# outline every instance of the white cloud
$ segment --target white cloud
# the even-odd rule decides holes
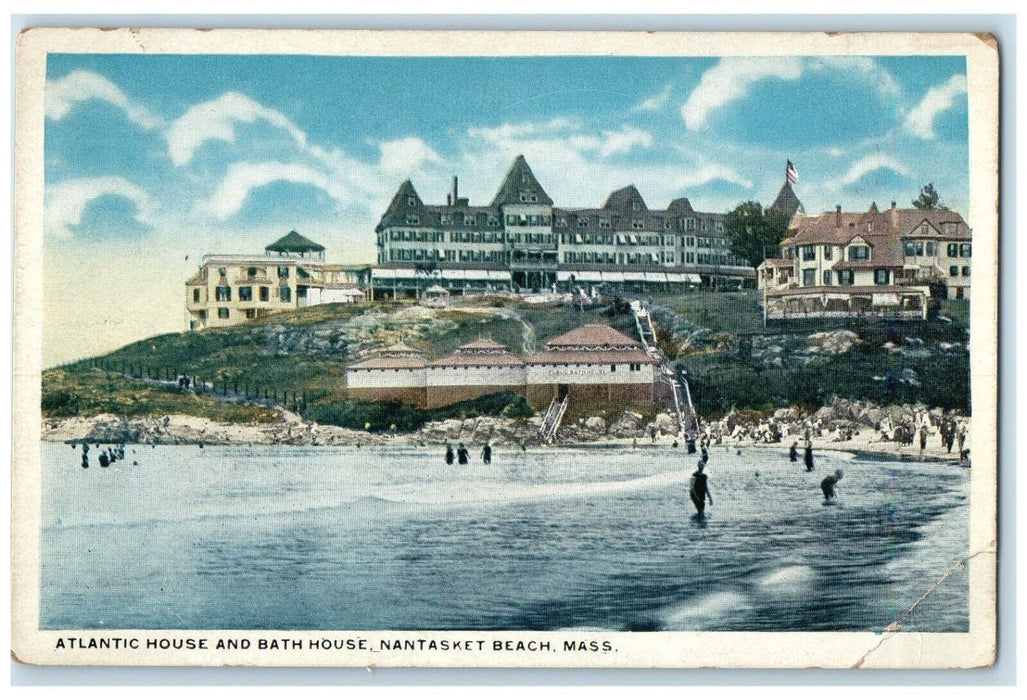
[[[938,114],[947,110],[952,107],[959,96],[967,93],[967,82],[965,76],[957,74],[952,76],[948,81],[929,89],[919,104],[908,113],[904,125],[906,131],[916,137],[927,140],[932,140],[938,138],[934,129],[934,121]]]
[[[731,167],[718,163],[710,163],[697,167],[696,169],[687,171],[675,181],[675,185],[682,189],[699,186],[716,180],[720,180],[735,184],[748,189],[753,186],[753,182],[739,174]]]
[[[385,173],[398,176],[407,176],[426,163],[440,164],[444,161],[439,154],[420,138],[414,137],[407,137],[379,144],[381,155],[379,166]]]
[[[658,111],[665,107],[668,102],[671,95],[672,86],[669,82],[659,93],[643,100],[632,108],[631,112],[649,112]]]
[[[784,57],[726,57],[705,72],[681,109],[688,130],[696,131],[705,126],[711,113],[729,103],[745,97],[755,83],[768,79],[796,81],[809,71],[820,72],[828,70],[844,72],[872,85],[882,98],[895,99],[901,91],[895,77],[871,58],[863,56],[821,56],[812,58]]]
[[[131,102],[121,90],[104,76],[87,70],[76,70],[59,79],[47,81],[45,88],[45,117],[55,120],[61,120],[77,105],[82,102],[95,99],[107,102],[124,110],[130,120],[147,130],[160,126],[161,120],[144,107]]]
[[[900,86],[892,74],[887,70],[883,68],[872,58],[864,56],[820,56],[806,60],[810,69],[815,71],[830,70],[842,71],[855,74],[875,88],[881,97],[888,98],[895,98],[900,92]]]
[[[120,196],[132,201],[136,207],[136,220],[145,225],[152,226],[155,220],[156,203],[147,191],[120,176],[106,176],[93,178],[83,178],[66,181],[47,187],[45,197],[44,227],[46,234],[58,238],[70,238],[73,234],[72,228],[80,223],[87,206],[93,201],[104,196]]]
[[[236,92],[228,92],[215,99],[192,106],[169,126],[166,136],[169,148],[169,155],[175,165],[185,165],[190,161],[199,147],[207,140],[220,140],[230,143],[234,143],[237,124],[250,123],[262,120],[289,133],[299,148],[307,150],[307,135],[287,117],[276,110],[265,107],[248,97]],[[322,159],[329,157],[322,149],[315,149],[312,153]]]
[[[469,127],[466,134],[473,139],[479,139],[496,143],[506,142],[512,140],[580,129],[580,123],[575,120],[563,117],[555,117],[545,122],[523,122],[514,124],[505,123],[495,127]]]
[[[250,193],[257,188],[280,181],[311,185],[324,191],[339,202],[347,199],[347,191],[325,173],[302,164],[267,161],[258,163],[238,162],[231,165],[222,181],[208,199],[200,202],[196,206],[195,213],[224,221],[239,211]]]
[[[875,153],[866,156],[854,162],[842,177],[830,184],[837,186],[845,186],[850,185],[869,173],[881,169],[889,169],[900,175],[906,176],[910,173],[904,165],[892,156],[881,153]]]
[[[630,152],[634,147],[651,148],[653,141],[651,133],[623,125],[619,131],[602,131],[602,141],[599,148],[600,153],[604,158],[615,154]]]
[[[763,80],[773,78],[792,81],[797,80],[803,73],[802,59],[795,57],[725,57],[703,74],[698,85],[692,92],[680,110],[689,130],[696,131],[706,125],[709,115],[715,110],[747,95],[752,85]]]
[[[466,134],[473,140],[484,141],[508,152],[545,154],[545,158],[565,161],[574,160],[583,152],[595,152],[605,158],[621,153],[627,153],[636,147],[649,148],[654,143],[651,133],[624,124],[618,130],[602,130],[598,134],[582,132],[580,122],[565,118],[558,117],[546,122],[525,122],[513,124],[508,123],[495,127],[470,127]]]

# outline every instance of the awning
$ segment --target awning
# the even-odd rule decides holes
[[[872,293],[872,305],[877,306],[895,306],[899,305],[898,293]]]
[[[696,273],[686,273],[684,276],[686,282],[693,284],[700,285],[702,284],[702,280],[700,275]]]
[[[574,243],[577,244],[582,244],[583,242],[583,238],[581,234],[574,234]]]
[[[442,270],[442,278],[449,280],[462,280],[466,279],[464,270]]]
[[[678,273],[667,273],[666,276],[668,282],[675,283],[680,283],[685,281],[685,275]]]
[[[602,281],[603,277],[599,271],[583,271],[576,273],[578,280],[585,282],[597,282]]]
[[[666,273],[654,272],[647,272],[643,273],[644,279],[651,282],[667,282],[668,278]]]
[[[626,240],[624,235],[618,234],[617,237],[617,243],[620,244],[625,244]]]
[[[569,271],[563,271],[557,270],[557,281],[562,282],[571,281],[572,278],[576,280],[578,279],[577,274]]]
[[[464,272],[465,276],[465,279],[472,280],[485,280],[489,279],[488,271],[482,270],[468,270]]]
[[[372,270],[372,279],[391,280],[398,278],[397,270],[389,269],[380,269],[376,268]]]
[[[624,272],[624,281],[645,281],[645,273],[641,272]]]
[[[623,273],[615,272],[602,272],[602,280],[610,282],[625,282],[625,277]]]
[[[510,271],[487,271],[487,275],[489,280],[503,281],[510,281],[512,278]]]

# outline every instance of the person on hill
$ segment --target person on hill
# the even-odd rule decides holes
[[[825,501],[830,501],[836,497],[836,492],[835,488],[838,481],[842,478],[843,474],[842,469],[837,469],[833,475],[829,475],[822,480],[821,487]]]
[[[805,448],[804,460],[806,471],[810,472],[814,470],[814,463],[812,446],[811,442],[807,441]]]
[[[482,453],[482,459],[485,464],[490,464],[492,457],[492,449],[490,443],[486,442],[483,448]]]
[[[457,453],[458,463],[461,465],[465,465],[469,463],[469,452],[463,443],[459,443]]]
[[[709,488],[707,475],[703,473],[706,461],[700,460],[697,466],[697,470],[693,473],[690,483],[690,497],[696,509],[699,518],[703,518],[706,502],[707,498],[711,507],[713,504],[712,496]]]
[[[447,465],[452,465],[455,459],[455,454],[453,448],[451,444],[447,443],[446,447],[445,456],[445,460]]]
[[[791,462],[798,462],[798,442],[794,441],[790,448],[789,453],[789,458]]]

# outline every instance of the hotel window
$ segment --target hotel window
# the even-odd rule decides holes
[[[405,223],[409,225],[415,225],[419,224],[419,216],[415,214],[407,214],[405,217]]]
[[[259,301],[265,302],[269,301],[269,288],[265,286],[261,286],[259,289]]]
[[[577,220],[577,226],[580,227],[587,227],[589,223],[588,218],[579,217]]]
[[[807,269],[803,271],[803,286],[811,286],[815,285],[815,277],[816,269]]]
[[[198,313],[199,319],[205,321],[207,318],[207,312],[204,308],[198,311]]]
[[[609,219],[601,218],[598,221],[599,228],[604,229],[609,229],[611,225]]]
[[[555,227],[567,227],[566,217],[555,217]]]
[[[200,300],[200,289],[198,288],[194,288],[193,291],[193,302],[197,304]]]
[[[280,301],[285,303],[291,302],[291,287],[284,286],[279,288],[279,293]]]
[[[644,221],[640,219],[632,220],[632,228],[638,230],[644,229]]]
[[[971,244],[966,243],[960,245],[960,256],[963,257],[967,257],[967,258],[971,257]]]
[[[811,245],[802,246],[802,261],[811,261],[815,260],[815,246]]]
[[[695,219],[690,218],[685,220],[685,227],[686,231],[695,231]]]
[[[216,301],[231,301],[231,287],[227,286],[217,286],[216,289]]]
[[[828,245],[823,245],[823,260],[832,260],[832,246]]]
[[[228,308],[222,307],[218,307],[218,319],[228,319],[230,316],[230,312]]]
[[[617,367],[616,364],[611,364],[610,367],[610,371],[612,372],[616,372]]]
[[[253,278],[257,276],[257,268],[255,267],[249,267],[247,271],[247,275],[249,278]]]
[[[289,276],[289,266],[277,266],[277,276],[281,279],[287,279]]]
[[[959,273],[959,267],[957,266],[950,266],[949,269],[949,275],[952,277],[957,277]]]
[[[905,243],[905,254],[907,257],[911,257],[915,255],[915,244],[911,241]]]
[[[947,245],[947,257],[957,257],[959,248],[958,245],[959,244],[951,243]]]
[[[832,283],[832,274],[831,270],[825,270],[822,277],[824,286],[830,286]]]
[[[925,243],[926,255],[931,256],[935,255],[935,246],[934,242],[930,242]]]
[[[686,241],[687,246],[692,247],[696,246],[695,245],[695,238],[693,237],[688,237],[687,236]]]
[[[852,286],[854,283],[854,271],[850,270],[838,270],[838,284],[845,286]]]
[[[969,277],[970,275],[970,267],[968,266],[963,266],[962,269],[962,276],[965,277]]]
[[[248,286],[242,286],[238,288],[239,296],[239,301],[252,301],[252,287]]]
[[[849,261],[858,260],[865,260],[869,259],[869,253],[870,251],[869,246],[863,245],[849,246]]]
[[[889,281],[889,274],[888,270],[883,268],[879,268],[874,270],[874,283],[877,285],[887,285]]]
[[[245,317],[248,319],[254,319],[256,316],[256,310],[254,309],[246,309],[245,312]]]

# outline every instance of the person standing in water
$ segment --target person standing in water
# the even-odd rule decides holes
[[[699,518],[704,517],[704,511],[707,498],[711,507],[713,504],[712,496],[708,485],[708,477],[703,472],[705,465],[705,461],[699,460],[697,470],[693,473],[690,484],[690,497],[696,509]]]
[[[705,439],[700,442],[701,461],[706,464],[709,460],[708,444]]]
[[[814,470],[814,465],[812,445],[810,441],[807,441],[805,449],[804,460],[806,471],[810,472]]]
[[[492,449],[490,443],[486,442],[483,448],[482,453],[482,459],[485,464],[490,464],[492,457]]]
[[[835,488],[838,481],[842,478],[843,474],[842,469],[837,469],[833,475],[830,475],[824,478],[821,483],[821,487],[825,501],[830,501],[836,497],[836,493]]]
[[[445,456],[445,460],[447,465],[452,465],[455,459],[455,455],[451,444],[447,443],[446,448]]]
[[[459,443],[457,453],[458,463],[461,465],[465,465],[469,463],[469,453],[467,449],[463,443]]]
[[[789,451],[789,458],[791,462],[798,462],[798,442],[794,441]]]

